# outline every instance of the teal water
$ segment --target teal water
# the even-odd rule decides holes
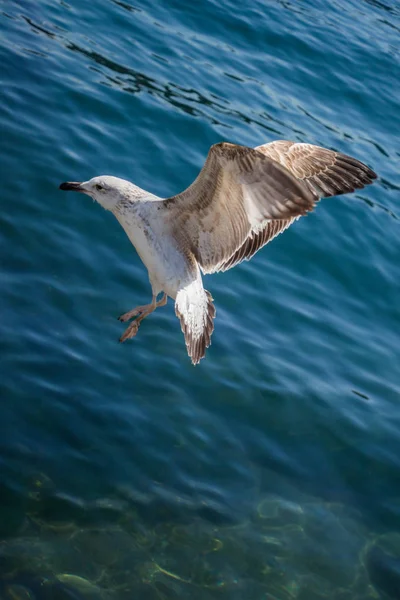
[[[92,598],[147,599],[367,600],[400,598],[400,353],[399,349],[400,215],[400,8],[396,0],[200,2],[62,1],[0,1],[1,258],[0,549],[0,599],[53,600]],[[59,182],[107,173],[129,179],[160,196],[177,194],[195,178],[212,143],[223,140],[254,146],[275,139],[306,141],[346,152],[369,164],[380,176],[373,186],[354,195],[328,199],[248,262],[224,274],[204,278],[217,306],[216,327],[206,359],[196,368],[191,366],[171,301],[144,322],[135,341],[117,344],[123,328],[115,317],[150,298],[146,271],[116,220],[87,198],[58,191]]]

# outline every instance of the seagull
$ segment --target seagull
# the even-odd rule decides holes
[[[194,365],[201,360],[210,344],[216,311],[211,294],[203,288],[202,275],[227,270],[252,257],[260,249],[302,216],[313,210],[320,198],[348,193],[372,183],[377,176],[368,166],[350,156],[306,143],[278,140],[254,148],[223,142],[212,145],[203,167],[194,182],[180,194],[166,198],[160,198],[128,181],[111,176],[97,176],[85,182],[65,182],[59,186],[61,190],[69,190],[89,195],[106,209],[113,213],[125,231],[147,269],[152,290],[152,303],[132,309],[118,318],[125,323],[135,317],[121,337],[121,342],[136,336],[141,322],[158,307],[165,306],[168,296],[175,301],[175,312],[180,321],[189,357]]]

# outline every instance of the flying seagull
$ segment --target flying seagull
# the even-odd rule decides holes
[[[114,214],[124,229],[147,269],[152,290],[151,304],[137,307],[119,317],[123,323],[134,318],[120,339],[121,343],[135,336],[143,319],[157,308],[166,304],[168,296],[175,300],[175,312],[180,321],[189,356],[195,365],[203,358],[210,343],[216,313],[211,294],[203,288],[202,275],[227,270],[245,260],[249,260],[256,252],[299,218],[313,209],[320,198],[348,193],[371,183],[377,176],[368,166],[349,156],[310,144],[279,140],[253,148],[223,142],[215,144],[210,148],[205,164],[194,182],[180,194],[164,199],[154,195],[125,180],[110,176],[97,176],[85,182],[68,182],[60,184],[60,189],[85,193]]]

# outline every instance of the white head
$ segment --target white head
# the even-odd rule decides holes
[[[65,182],[58,187],[63,190],[80,192],[90,196],[106,209],[111,211],[115,210],[121,200],[127,201],[134,201],[139,199],[145,192],[128,181],[112,176],[97,176],[85,182]]]

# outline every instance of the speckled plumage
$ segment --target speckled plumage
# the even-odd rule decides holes
[[[285,141],[276,141],[254,149],[227,143],[217,144],[211,147],[206,162],[195,181],[181,194],[165,199],[152,195],[129,182],[108,176],[95,177],[87,182],[61,184],[61,189],[70,189],[88,194],[113,213],[121,224],[148,270],[153,296],[152,303],[129,312],[120,319],[124,321],[141,314],[128,328],[121,340],[135,336],[141,320],[156,308],[156,298],[162,292],[175,300],[175,308],[185,339],[188,353],[194,365],[200,361],[209,345],[214,326],[215,310],[210,293],[204,289],[201,274],[227,270],[244,260],[248,260],[263,246],[301,216],[312,210],[320,197],[347,193],[371,183],[376,176],[367,166],[351,157],[316,146]],[[158,305],[165,304],[164,298]]]

